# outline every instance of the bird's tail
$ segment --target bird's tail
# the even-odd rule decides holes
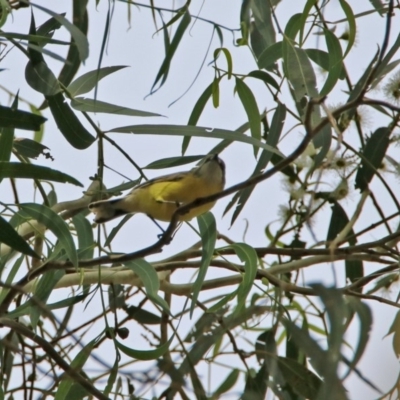
[[[112,200],[107,200],[97,201],[89,204],[89,208],[95,215],[94,221],[97,223],[103,223],[113,219],[119,216],[127,214],[128,212],[119,207],[119,202],[120,204],[121,199],[114,199]]]

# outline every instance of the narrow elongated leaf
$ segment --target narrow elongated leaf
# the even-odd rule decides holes
[[[198,155],[196,156],[174,157],[166,158],[153,162],[142,168],[145,169],[161,169],[179,166],[185,165],[191,163],[192,163],[201,159],[205,157],[202,155]]]
[[[287,71],[287,76],[294,90],[295,98],[298,103],[304,96],[308,96],[312,98],[319,96],[316,87],[316,79],[314,71],[305,51],[297,47],[289,40],[285,38],[283,42],[283,56],[285,64],[285,71]]]
[[[102,113],[106,113],[120,115],[124,115],[140,117],[162,116],[159,114],[124,107],[93,99],[78,97],[71,100],[71,105],[75,110],[87,112]]]
[[[82,214],[78,214],[72,218],[72,219],[78,239],[78,248],[81,250],[79,254],[80,258],[84,259],[88,259],[93,258],[94,249],[95,247],[93,235],[93,231],[92,227],[87,218],[85,218]]]
[[[93,350],[97,344],[99,340],[99,338],[94,339],[81,349],[81,350],[71,362],[71,367],[76,371],[80,371],[88,359],[91,355]],[[54,400],[66,400],[71,399],[77,397],[69,397],[70,391],[75,382],[74,380],[65,375],[59,384],[57,391],[55,395]]]
[[[205,106],[212,94],[212,84],[213,86],[212,82],[204,91],[199,98],[196,103],[192,111],[188,121],[188,125],[193,125],[194,127],[197,123],[203,111]]]
[[[169,308],[167,302],[157,294],[160,287],[159,279],[157,273],[152,265],[143,259],[137,259],[123,264],[133,271],[141,280],[146,290],[147,296],[155,303],[159,305],[167,312],[169,312]]]
[[[282,41],[280,41],[273,44],[264,50],[258,59],[258,65],[260,69],[264,68],[267,69],[271,68],[283,55],[283,48]]]
[[[20,205],[23,212],[49,229],[58,239],[69,259],[73,263],[74,267],[78,265],[78,258],[74,242],[66,222],[55,212],[46,206],[34,203],[25,203]]]
[[[15,162],[0,162],[0,178],[21,178],[34,179],[47,180],[64,183],[70,183],[79,186],[84,187],[81,183],[71,176],[50,168],[30,164]]]
[[[222,129],[211,129],[206,127],[178,125],[158,125],[155,124],[151,125],[133,125],[115,128],[107,132],[143,134],[169,135],[180,136],[188,136],[213,138],[226,139],[250,144],[277,154],[283,156],[278,150],[260,141],[248,136],[237,133],[239,132]]]
[[[353,11],[349,5],[345,0],[339,0],[339,2],[346,16],[346,19],[349,27],[348,36],[348,43],[344,56],[345,58],[353,46],[355,42],[357,30],[356,23],[355,15],[354,15]]]
[[[90,71],[82,75],[76,79],[67,87],[68,91],[72,97],[87,93],[94,89],[98,84],[99,81],[105,77],[124,68],[127,68],[127,66],[113,66],[109,67],[105,67]]]
[[[39,115],[36,115],[25,111],[19,110],[15,110],[10,107],[0,106],[0,127],[14,128],[26,130],[39,130],[41,126],[47,119]]]
[[[51,158],[48,152],[45,151],[50,149],[37,141],[25,138],[15,138],[13,142],[13,147],[16,152],[24,157],[31,158],[35,159],[41,155],[43,155],[47,158]],[[1,144],[0,147],[1,149]]]
[[[350,369],[348,373],[349,375],[353,368],[354,369],[360,360],[366,348],[367,344],[369,340],[370,334],[372,328],[373,320],[372,313],[370,307],[366,304],[362,302],[357,297],[351,296],[347,299],[351,309],[355,312],[359,319],[360,327],[358,331],[359,333],[359,338],[356,343],[357,343],[353,358],[352,359],[350,365]]]
[[[268,73],[267,72],[258,70],[253,70],[255,71],[251,71],[247,76],[262,80],[267,86],[270,85],[274,87],[275,89],[280,90],[279,85],[273,77]]]
[[[251,135],[254,139],[261,140],[261,126],[260,115],[255,97],[249,87],[240,79],[236,79],[236,88],[240,99],[246,112],[249,122]],[[255,156],[257,153],[258,147],[255,147],[254,150]]]
[[[36,63],[29,61],[26,67],[25,72],[25,77],[28,84],[35,90],[47,96],[53,96],[62,91],[61,90],[58,80],[52,72],[44,61]]]
[[[385,127],[381,127],[376,130],[367,141],[364,148],[361,153],[362,159],[360,168],[358,170],[355,181],[355,187],[362,191],[366,189],[371,181],[376,172],[381,166],[389,145],[391,130]]]
[[[272,22],[272,18],[271,7],[270,3],[262,0],[252,0],[250,3],[250,7],[254,18],[254,22],[252,25],[251,35],[250,37],[252,46],[254,50],[256,55],[258,56],[267,48],[276,42],[276,34],[274,28],[274,23]]]
[[[65,271],[59,270],[57,271],[50,271],[41,276],[38,282],[35,286],[34,293],[37,299],[41,300],[45,305],[48,299],[56,284],[65,274]],[[29,300],[28,302],[30,305],[29,315],[31,324],[34,330],[36,331],[37,325],[42,314],[42,309]]]
[[[72,24],[62,15],[56,13],[51,10],[41,6],[37,4],[33,4],[31,5],[47,13],[53,17],[57,21],[69,31],[77,47],[80,56],[80,60],[82,61],[86,60],[89,54],[89,45],[88,40],[84,33],[76,26]]]
[[[13,146],[14,136],[14,128],[12,127],[5,127],[1,129],[0,130],[0,162],[3,161],[9,161],[10,159],[11,154]],[[14,102],[18,103],[18,97],[17,95],[14,101]],[[18,106],[13,104],[12,110]]]
[[[169,341],[161,345],[155,349],[146,351],[142,350],[136,350],[128,347],[124,345],[117,340],[115,340],[118,349],[128,356],[135,359],[143,361],[150,360],[155,360],[162,357],[168,350],[173,337]]]
[[[277,146],[282,131],[286,116],[286,108],[282,103],[278,103],[278,106],[273,116],[270,129],[267,138],[267,144],[273,147]],[[245,206],[255,187],[253,186],[244,189],[236,193],[224,211],[224,216],[236,203],[236,207],[231,219],[231,226],[233,224]],[[258,175],[264,171],[270,161],[273,157],[272,153],[264,150],[261,154],[256,166],[251,176],[252,177]]]
[[[326,96],[335,87],[338,80],[343,69],[342,64],[342,60],[343,56],[342,53],[342,49],[338,39],[330,30],[324,28],[324,33],[326,41],[328,51],[329,55],[329,73],[324,85],[320,92],[320,96]]]
[[[57,125],[57,126],[68,142],[74,147],[78,149],[86,149],[93,143],[95,139],[86,129],[81,123],[69,106],[66,102],[62,93],[59,93],[54,96],[47,96],[46,98],[53,116]]]
[[[233,249],[242,262],[244,262],[244,267],[245,271],[242,277],[242,281],[239,286],[238,291],[237,297],[238,303],[236,308],[235,313],[240,313],[245,307],[245,303],[247,296],[252,288],[257,271],[257,267],[258,259],[257,254],[254,249],[250,246],[244,243],[236,243],[232,245]]]
[[[228,375],[225,379],[215,391],[211,397],[216,399],[221,397],[220,396],[229,391],[236,383],[239,377],[239,370],[237,369],[233,369]]]
[[[330,66],[330,56],[328,52],[318,49],[305,49],[305,51],[310,60],[317,64],[319,66],[324,70],[329,72]],[[346,76],[345,71],[343,67],[343,63],[341,61],[341,70],[339,75],[339,79],[344,80]]]
[[[200,233],[202,244],[202,254],[200,267],[195,281],[193,287],[192,300],[190,310],[190,317],[192,317],[194,309],[195,309],[198,297],[202,287],[208,268],[214,252],[217,236],[216,224],[214,216],[210,211],[204,214],[197,217]]]
[[[75,43],[74,38],[72,38],[72,43],[69,48],[65,63],[59,75],[58,79],[64,86],[68,86],[71,82],[78,70],[81,62],[78,49]],[[88,0],[73,0],[72,20],[75,26],[86,36],[88,29],[88,14],[86,9]]]
[[[322,380],[315,374],[304,366],[300,364],[296,361],[292,359],[284,357],[278,357],[278,366],[286,383],[291,387],[294,392],[298,395],[308,399],[317,399],[317,395],[320,388],[322,384]]]
[[[36,258],[40,258],[32,248],[28,244],[15,230],[4,218],[0,216],[0,244],[2,243],[10,247],[16,251],[27,255]]]
[[[184,34],[191,21],[191,16],[187,10],[183,15],[182,19],[169,46],[164,60],[156,77],[151,89],[151,93],[153,93],[156,85],[159,81],[160,83],[158,88],[160,88],[166,80],[168,75],[169,67],[173,57]]]

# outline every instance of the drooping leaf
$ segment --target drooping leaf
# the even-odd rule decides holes
[[[167,312],[169,312],[168,304],[163,298],[159,296],[158,291],[160,287],[159,279],[157,273],[152,265],[143,259],[138,259],[131,261],[123,263],[138,276],[141,280],[146,290],[147,295],[154,303],[159,305]]]
[[[190,308],[190,317],[192,317],[194,310],[196,306],[198,297],[202,287],[210,262],[213,256],[217,237],[216,221],[212,213],[208,212],[197,217],[200,233],[202,244],[202,251],[201,262],[199,270],[195,281],[193,285],[192,301]]]
[[[259,140],[261,139],[261,126],[260,115],[257,103],[254,95],[248,86],[240,79],[236,79],[236,88],[240,99],[246,112],[249,122],[251,135],[254,139]],[[258,149],[256,146],[254,149],[254,154],[257,154]]]
[[[329,29],[325,29],[324,32],[326,42],[329,55],[329,70],[328,76],[323,87],[320,92],[320,96],[325,96],[330,93],[335,86],[341,74],[343,69],[342,62],[343,55],[342,54],[342,49],[338,39]]]
[[[140,117],[145,117],[162,116],[159,114],[153,113],[124,107],[93,99],[86,98],[80,97],[76,97],[71,101],[71,105],[75,110],[80,111],[98,113],[106,113],[118,115],[124,115]]]
[[[65,86],[69,85],[77,72],[81,63],[78,47],[77,49],[74,38],[72,36],[72,42],[69,48],[65,63],[60,73],[58,78],[61,83]],[[88,21],[87,4],[88,0],[73,0],[72,20],[75,26],[86,36],[88,29]]]
[[[15,110],[9,107],[0,106],[0,127],[13,128],[21,129],[26,130],[39,130],[41,126],[47,119],[41,116],[30,113],[25,111],[19,110]]]
[[[237,255],[244,264],[244,269],[245,271],[242,275],[242,281],[239,286],[237,294],[237,298],[238,302],[237,307],[235,312],[240,313],[245,306],[246,299],[251,290],[253,286],[257,271],[258,259],[256,251],[250,246],[244,243],[236,243],[231,245]]]
[[[47,180],[64,183],[70,183],[79,186],[83,186],[81,183],[71,176],[50,168],[36,165],[16,162],[0,162],[0,178],[19,178],[34,179]]]
[[[36,63],[29,61],[26,67],[25,72],[25,77],[28,84],[35,90],[47,96],[53,96],[62,91],[57,79],[53,73],[48,67],[46,63],[43,61]]]
[[[99,81],[109,75],[122,69],[127,68],[127,66],[112,66],[108,67],[105,67],[90,71],[84,74],[77,78],[71,83],[68,85],[67,89],[71,96],[73,97],[90,92],[92,90],[97,86]]]
[[[280,41],[273,44],[264,50],[258,59],[258,65],[260,69],[264,68],[267,69],[271,68],[283,55],[283,46],[282,41]]]
[[[153,125],[133,125],[121,127],[118,127],[108,131],[109,132],[144,134],[151,134],[173,136],[181,136],[202,137],[224,139],[251,144],[251,145],[256,146],[282,156],[282,154],[276,149],[260,141],[248,136],[237,133],[239,132],[222,129],[215,129],[197,126],[171,125],[151,124]]]
[[[382,163],[389,145],[391,129],[384,127],[380,127],[367,140],[364,148],[361,153],[361,164],[358,170],[355,180],[355,187],[363,191],[366,189],[379,168],[382,166]]]
[[[49,9],[48,9],[37,4],[31,4],[35,7],[50,15],[69,31],[77,47],[79,54],[81,62],[82,61],[86,60],[89,54],[89,45],[88,40],[84,33],[76,26],[67,20],[62,14],[58,14]]]
[[[196,156],[173,157],[171,157],[162,159],[151,163],[144,167],[142,168],[145,169],[161,169],[179,166],[185,165],[200,160],[205,157],[202,155],[198,155]]]
[[[57,126],[68,142],[74,147],[78,149],[86,149],[93,143],[95,139],[86,129],[79,120],[66,102],[62,93],[59,93],[54,96],[47,96],[46,98],[53,116],[57,125]]]
[[[345,58],[353,46],[355,42],[357,30],[355,16],[352,9],[349,5],[345,0],[339,0],[340,5],[345,13],[347,22],[349,27],[348,36],[348,44],[345,52],[344,57]]]
[[[15,230],[4,218],[0,216],[0,243],[4,244],[10,247],[16,251],[29,256],[36,258],[40,258],[32,248],[28,244]]]
[[[31,158],[35,159],[41,155],[43,155],[47,158],[51,158],[48,152],[45,152],[50,149],[37,141],[25,138],[15,138],[13,142],[13,147],[16,152],[24,157]]]
[[[167,78],[171,61],[185,32],[189,25],[191,20],[191,16],[187,10],[183,15],[180,23],[170,44],[168,47],[164,60],[159,70],[151,89],[151,93],[153,93],[157,84],[159,83],[158,89],[163,85]]]
[[[67,256],[74,266],[78,266],[78,257],[74,242],[67,223],[55,212],[46,206],[34,203],[24,203],[20,205],[23,213],[47,227],[58,239]]]

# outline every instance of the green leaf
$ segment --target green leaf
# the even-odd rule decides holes
[[[6,279],[5,282],[6,285],[12,285],[14,281],[15,277],[19,271],[23,262],[25,259],[25,254],[22,253],[20,257],[16,260],[8,274]],[[7,295],[10,289],[6,288],[7,287],[2,287],[0,293],[0,304],[1,304]],[[3,268],[1,268],[2,276],[6,272]],[[2,224],[1,220],[2,218],[0,215],[0,225]],[[0,237],[2,234],[2,228],[0,231]],[[8,266],[7,271],[8,273],[9,267],[9,266]],[[0,238],[0,242],[2,241]],[[1,264],[0,265],[2,267]]]
[[[305,51],[310,60],[311,60],[323,69],[329,72],[330,66],[330,56],[328,52],[318,49],[305,49]],[[346,77],[345,71],[343,65],[342,61],[341,64],[341,70],[339,75],[339,79],[343,81]]]
[[[74,109],[78,111],[100,113],[106,113],[118,115],[124,115],[140,117],[145,117],[160,116],[162,115],[154,113],[133,109],[124,107],[93,99],[78,97],[71,100],[71,105]]]
[[[84,127],[66,102],[62,93],[59,93],[54,96],[50,96],[46,97],[52,114],[59,129],[69,143],[74,147],[78,149],[86,149],[93,143],[95,139]]]
[[[25,111],[19,110],[15,110],[9,107],[0,106],[0,127],[14,128],[26,130],[39,130],[41,126],[47,119],[41,116],[30,113]]]
[[[259,147],[281,156],[283,155],[276,149],[260,141],[248,136],[237,133],[239,132],[222,129],[211,129],[206,127],[178,125],[159,125],[154,124],[152,125],[133,125],[115,128],[107,132],[109,132],[143,134],[151,134],[172,136],[188,136],[227,139],[233,141],[247,143],[251,145]]]
[[[15,230],[4,218],[0,216],[0,242],[10,247],[16,251],[20,252],[26,255],[36,258],[40,258],[36,253],[27,243]]]
[[[202,254],[200,267],[195,281],[193,284],[193,290],[190,309],[190,317],[192,317],[195,308],[197,304],[197,300],[203,284],[210,262],[213,256],[217,237],[217,231],[215,219],[211,212],[208,212],[197,217],[200,233],[202,244]]]
[[[53,96],[62,91],[61,90],[58,80],[52,72],[44,61],[38,63],[34,63],[31,61],[29,61],[26,67],[25,72],[25,77],[28,84],[35,90],[47,96]]]
[[[71,362],[71,367],[76,371],[80,371],[86,362],[92,354],[92,352],[99,340],[99,338],[96,338],[83,347],[81,350]],[[65,374],[58,386],[57,391],[55,395],[54,400],[67,400],[76,397],[69,397],[68,395],[72,387],[75,383],[73,379],[69,377]]]
[[[292,359],[284,357],[278,357],[278,366],[286,383],[291,387],[294,392],[298,395],[308,399],[317,399],[317,395],[320,388],[322,384],[322,380],[315,374],[304,366],[300,364],[296,361]]]
[[[339,0],[339,2],[346,16],[346,19],[349,26],[348,39],[348,44],[345,52],[344,57],[345,58],[353,46],[355,42],[357,30],[355,16],[351,8],[348,3],[344,0]]]
[[[89,259],[93,258],[94,250],[94,244],[93,231],[92,227],[87,218],[86,218],[81,214],[76,214],[72,219],[78,239],[78,248],[82,250],[79,255],[81,259]]]
[[[109,67],[105,67],[90,71],[84,74],[73,81],[67,88],[68,92],[73,97],[90,92],[92,90],[95,88],[100,80],[107,76],[124,68],[127,68],[127,66],[113,66]]]
[[[54,288],[57,282],[65,275],[65,271],[60,270],[56,271],[51,271],[47,272],[41,276],[37,284],[34,289],[34,293],[37,299],[38,299],[44,304],[46,304],[48,299]],[[30,300],[28,300],[30,320],[30,322],[34,330],[36,331],[37,325],[42,314],[42,309],[36,305]]]
[[[242,281],[239,286],[237,294],[237,298],[238,302],[237,307],[234,313],[240,313],[245,307],[245,301],[253,286],[254,281],[256,276],[257,270],[258,259],[256,251],[250,246],[244,243],[237,243],[230,245],[240,259],[244,264],[244,269],[245,271],[242,275]]]
[[[192,111],[188,121],[188,125],[193,125],[194,127],[197,123],[203,111],[205,106],[212,94],[212,89],[213,83],[211,83],[204,91],[199,98],[196,103]]]
[[[37,4],[30,4],[33,6],[52,16],[53,18],[68,30],[72,37],[78,50],[80,56],[80,60],[82,61],[86,60],[89,54],[89,45],[88,40],[84,33],[76,26],[70,23],[63,15],[55,13],[51,10],[41,6]]]
[[[256,70],[252,71],[246,76],[262,80],[267,86],[270,85],[279,91],[280,89],[279,85],[273,77],[268,73],[264,71]]]
[[[15,138],[13,142],[13,147],[16,152],[24,157],[36,159],[39,155],[43,155],[47,158],[51,157],[48,152],[44,152],[49,149],[49,148],[34,140],[29,139],[25,138]],[[1,149],[1,144],[0,147]]]
[[[138,259],[131,261],[123,263],[138,276],[142,282],[146,290],[146,293],[150,300],[162,307],[165,311],[169,313],[169,307],[166,301],[158,295],[158,291],[160,287],[160,284],[158,276],[152,264],[143,259]]]
[[[59,215],[49,208],[43,205],[32,203],[25,203],[20,205],[23,212],[35,220],[47,227],[58,239],[69,259],[76,268],[78,265],[78,258],[74,242],[67,224]]]
[[[218,55],[222,52],[225,56],[227,64],[227,69],[228,79],[230,79],[232,75],[233,66],[232,57],[228,49],[226,48],[220,47],[222,48],[217,48],[214,52],[214,60],[215,60],[220,56]]]
[[[283,45],[282,41],[280,41],[273,44],[264,50],[258,59],[258,66],[261,70],[263,68],[268,69],[274,66],[274,65],[283,55]]]
[[[74,77],[78,70],[80,66],[81,62],[79,52],[77,47],[73,38],[72,37],[72,42],[69,48],[65,63],[59,75],[59,80],[64,86],[68,86]],[[79,30],[86,36],[88,29],[88,14],[86,9],[88,0],[81,0],[79,1],[73,1],[72,20]]]
[[[350,369],[355,369],[363,354],[365,350],[368,343],[373,322],[372,314],[371,310],[368,305],[362,302],[354,296],[349,296],[346,300],[349,304],[351,310],[355,312],[359,319],[360,326],[358,330],[359,334],[355,351],[353,351],[354,354],[350,364]],[[349,374],[351,370],[347,373]]]
[[[144,167],[142,168],[145,169],[161,169],[180,166],[195,162],[204,158],[204,155],[198,155],[196,156],[189,156],[173,157],[161,159],[151,163]]]
[[[273,116],[270,129],[266,141],[268,145],[276,148],[281,134],[286,116],[286,108],[282,103],[278,103],[278,106]],[[255,186],[244,189],[236,193],[224,211],[224,216],[236,203],[236,207],[231,219],[231,226],[233,224],[245,206],[255,187]],[[264,150],[261,154],[256,166],[251,176],[253,177],[262,173],[265,169],[270,161],[273,157],[273,153]]]
[[[366,189],[379,168],[381,168],[383,160],[389,145],[390,139],[391,129],[385,127],[381,127],[376,130],[366,142],[365,146],[361,153],[361,164],[358,170],[355,180],[355,187],[363,191]]]
[[[79,186],[84,187],[81,183],[74,178],[69,175],[63,173],[49,168],[30,164],[15,162],[0,162],[0,178],[21,178],[34,179],[47,180],[64,183],[70,183]]]
[[[128,347],[124,345],[117,340],[115,340],[116,345],[118,349],[128,356],[135,359],[143,361],[155,360],[162,357],[168,350],[173,337],[169,341],[165,343],[153,350],[149,350],[145,351],[141,350],[136,350]]]
[[[258,106],[254,95],[247,85],[240,79],[236,79],[236,88],[240,99],[243,105],[247,115],[249,122],[251,135],[254,139],[261,140],[261,127],[260,114],[258,110]],[[253,153],[257,154],[257,148],[256,146]]]
[[[233,387],[236,383],[239,377],[239,370],[237,369],[233,369],[215,391],[212,395],[213,400],[214,399],[219,399],[221,395],[222,395],[232,389]]]
[[[142,308],[137,306],[132,305],[123,309],[128,314],[129,318],[134,320],[141,324],[154,325],[159,325],[162,321],[161,322],[161,317]]]
[[[157,90],[163,85],[167,78],[170,65],[171,61],[185,32],[191,21],[191,16],[187,10],[183,15],[182,19],[169,46],[168,47],[165,58],[156,77],[151,89],[151,93],[154,93],[155,87],[160,80],[161,81]]]
[[[338,39],[330,30],[324,28],[324,33],[326,41],[328,51],[329,55],[329,73],[324,85],[320,92],[320,97],[325,96],[330,93],[335,86],[343,70],[342,61],[343,56],[342,53],[342,49]]]
[[[369,0],[370,2],[378,13],[381,15],[379,16],[384,16],[385,12],[385,7],[382,2],[381,0]]]
[[[274,28],[274,24],[272,20],[271,5],[270,3],[263,0],[252,0],[250,3],[250,7],[253,15],[254,21],[251,25],[250,39],[252,47],[257,57],[267,48],[276,42],[276,34]]]
[[[243,394],[240,397],[241,400],[265,400],[267,392],[268,386],[268,378],[269,376],[267,367],[265,361],[261,366],[259,370],[256,372],[252,369],[249,370],[246,375],[246,382]]]
[[[3,161],[9,161],[11,156],[13,146],[14,138],[14,128],[12,127],[5,127],[2,129],[0,129],[0,162]],[[14,100],[15,103],[19,102],[18,101],[18,96],[16,96]],[[18,106],[18,104],[14,108],[14,103],[13,106],[10,111],[13,112],[12,110]]]
[[[283,42],[283,56],[285,64],[285,71],[287,72],[287,76],[294,90],[295,98],[298,103],[304,96],[308,96],[312,98],[318,97],[318,93],[316,87],[316,79],[314,71],[305,51],[302,49],[295,47],[291,41],[285,38]]]

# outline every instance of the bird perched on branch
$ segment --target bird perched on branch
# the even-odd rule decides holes
[[[134,188],[127,196],[117,199],[97,201],[89,204],[89,208],[95,215],[95,222],[99,223],[103,223],[123,215],[130,213],[144,213],[153,220],[170,221],[177,208],[183,205],[190,203],[199,198],[204,197],[220,192],[224,188],[225,182],[225,163],[215,154],[211,154],[206,157],[194,168],[188,171],[175,173],[162,176],[148,181]],[[187,213],[179,216],[179,221],[187,221],[208,211],[214,206],[215,202],[210,202],[194,208]]]

